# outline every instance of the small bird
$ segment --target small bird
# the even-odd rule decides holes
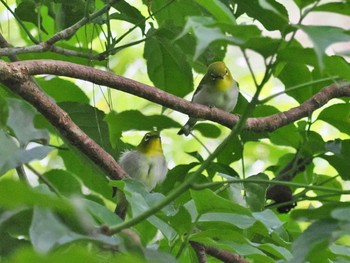
[[[162,182],[165,178],[168,170],[166,160],[163,151],[159,132],[153,131],[145,134],[138,146],[133,150],[127,151],[122,154],[119,160],[119,164],[130,177],[141,182],[145,185],[145,189],[150,192],[154,189],[156,185]],[[127,205],[125,197],[119,194],[118,196],[120,200],[117,205],[116,212],[120,217],[124,218],[126,213]]]
[[[226,66],[224,62],[218,61],[220,62],[215,62],[209,65],[207,72],[200,82],[195,92],[191,101],[197,103],[209,106],[210,107],[215,107],[223,110],[229,112],[233,110],[237,103],[238,95],[238,83],[233,79],[231,74],[229,70]],[[182,127],[178,133],[178,135],[183,135],[188,136],[196,123],[198,119],[190,117],[186,124]]]

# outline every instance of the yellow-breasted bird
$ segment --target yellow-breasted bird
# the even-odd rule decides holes
[[[207,72],[202,79],[199,84],[195,92],[191,101],[197,103],[209,106],[210,107],[215,107],[223,110],[229,112],[233,110],[237,103],[238,95],[238,84],[233,78],[229,70],[226,66],[224,62],[218,61],[220,62],[215,62],[209,65]],[[194,126],[198,120],[198,119],[190,117],[186,124],[182,127],[178,133],[180,135],[184,134],[185,136],[189,135]]]
[[[143,183],[147,191],[153,190],[157,184],[162,182],[165,178],[168,170],[166,160],[163,151],[159,132],[154,131],[146,133],[137,147],[133,150],[124,152],[119,159],[119,164],[130,177]],[[124,218],[126,213],[127,203],[124,195],[119,194],[118,197],[120,200],[117,205],[116,212],[120,217]]]

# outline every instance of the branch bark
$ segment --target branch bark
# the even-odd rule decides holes
[[[70,143],[76,147],[106,173],[109,178],[114,179],[121,179],[127,175],[111,155],[110,155],[101,147],[83,132],[71,119],[66,112],[61,109],[50,97],[46,95],[27,73],[19,67],[14,66],[14,63],[7,63],[0,61],[0,81],[12,91],[20,96],[25,100],[32,104],[37,110],[43,114],[46,118]]]
[[[24,99],[29,102],[51,122],[62,134],[71,143],[78,148],[96,164],[105,171],[110,178],[116,179],[120,179],[124,177],[125,173],[111,156],[85,134],[70,118],[66,113],[31,80],[31,76],[43,74],[50,74],[69,77],[88,81],[132,94],[149,100],[153,102],[197,118],[210,120],[231,128],[238,122],[239,116],[231,114],[215,108],[211,108],[198,104],[192,103],[184,99],[180,98],[156,88],[115,74],[90,67],[67,62],[51,60],[28,60],[9,63],[0,61],[0,81]],[[246,123],[245,129],[257,132],[271,131],[307,116],[318,108],[324,105],[333,98],[341,97],[345,96],[350,97],[350,84],[344,84],[338,85],[334,84],[323,89],[301,105],[284,112],[261,118],[249,118]]]
[[[228,113],[216,108],[211,108],[198,104],[192,103],[156,88],[112,73],[89,67],[68,62],[49,60],[29,60],[20,62],[8,63],[3,63],[2,67],[8,68],[9,74],[20,71],[24,74],[32,75],[49,74],[74,78],[89,81],[96,84],[105,86],[132,94],[141,97],[158,104],[197,118],[210,120],[223,125],[231,129],[239,120],[239,116]],[[271,132],[281,127],[289,124],[304,117],[309,116],[312,112],[326,104],[330,100],[334,98],[345,97],[350,97],[350,83],[344,83],[342,84],[334,84],[324,88],[312,97],[300,105],[287,111],[278,113],[270,116],[257,118],[249,118],[246,123],[245,129],[256,132]]]

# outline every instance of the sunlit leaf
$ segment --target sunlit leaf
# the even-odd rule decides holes
[[[232,13],[232,11],[226,6],[221,2],[218,0],[194,0],[198,3],[205,8],[215,17],[218,22],[221,22],[229,24],[236,24],[236,20]]]

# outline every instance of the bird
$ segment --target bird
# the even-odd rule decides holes
[[[221,109],[225,111],[230,112],[234,109],[237,103],[238,95],[239,91],[238,83],[233,78],[230,72],[225,63],[221,61],[217,61],[209,65],[206,73],[200,82],[193,96],[191,101],[197,103],[205,105],[211,107],[215,107]],[[189,119],[185,125],[179,130],[178,135],[183,135],[188,136],[198,120],[197,118],[189,117]]]
[[[141,141],[135,149],[126,151],[119,157],[119,164],[129,177],[142,183],[147,191],[150,192],[154,189],[156,185],[161,183],[165,178],[168,171],[167,164],[162,147],[160,133],[156,131],[152,131],[145,134]],[[119,191],[118,197],[119,201],[115,211],[121,218],[125,218],[127,204],[125,196]]]

